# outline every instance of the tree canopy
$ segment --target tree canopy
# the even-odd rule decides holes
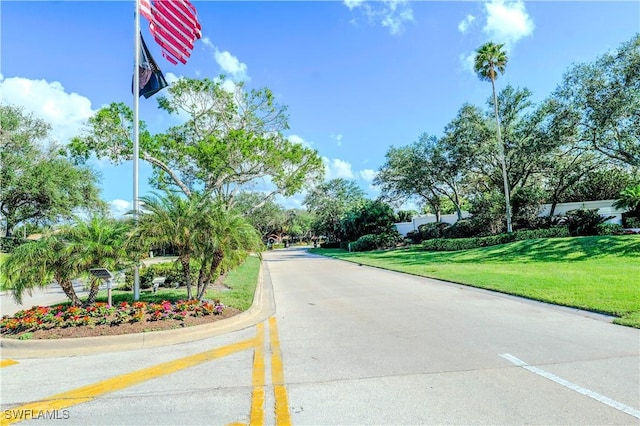
[[[76,165],[63,155],[63,148],[49,142],[50,125],[42,120],[35,118],[18,107],[0,104],[0,212],[4,221],[5,232],[9,237],[16,226],[27,223],[48,224],[72,218],[77,209],[94,210],[104,210],[105,204],[99,199],[98,175],[88,167]]]
[[[576,136],[582,144],[619,162],[638,167],[640,163],[640,33],[630,40],[624,43],[615,51],[606,53],[591,63],[583,63],[572,66],[565,74],[562,81],[552,95],[561,107],[557,110],[575,130]]]
[[[165,189],[175,185],[188,197],[195,191],[211,193],[230,207],[237,193],[267,179],[276,187],[263,197],[264,201],[278,193],[288,197],[323,178],[324,166],[316,151],[287,139],[282,132],[288,128],[286,108],[277,104],[271,91],[264,89],[247,91],[240,82],[230,91],[223,86],[222,79],[190,79],[182,78],[167,89],[167,96],[158,98],[159,107],[170,114],[183,119],[184,123],[170,128],[165,133],[151,135],[143,122],[140,127],[140,158],[152,165],[154,172],[152,183],[156,188]],[[68,150],[79,161],[84,161],[94,154],[100,158],[108,158],[115,163],[132,159],[133,145],[130,137],[133,126],[133,112],[123,103],[111,103],[90,119],[84,133],[72,140]]]

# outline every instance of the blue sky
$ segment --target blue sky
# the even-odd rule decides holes
[[[509,60],[506,73],[497,80],[498,90],[508,84],[531,89],[537,102],[550,95],[571,63],[589,62],[640,32],[640,1],[613,2],[489,1],[406,2],[397,0],[379,1],[194,1],[202,27],[203,39],[197,41],[189,63],[173,65],[160,56],[160,49],[149,34],[147,21],[141,18],[141,25],[147,45],[170,82],[182,76],[215,78],[223,72],[232,81],[245,81],[248,88],[270,87],[280,103],[288,106],[290,129],[286,135],[317,150],[324,159],[328,178],[342,177],[354,179],[374,198],[379,192],[370,184],[389,147],[411,144],[423,132],[440,135],[465,101],[483,106],[490,94],[490,84],[480,81],[470,70],[469,59],[476,48],[488,40],[507,44]],[[0,94],[2,103],[19,105],[52,124],[54,137],[63,143],[80,131],[85,120],[102,106],[116,101],[132,105],[131,80],[133,65],[133,1],[84,2],[80,1],[2,1],[0,8]],[[95,160],[92,165],[102,174],[102,198],[111,203],[115,212],[129,210],[132,194],[132,164],[115,167]],[[156,97],[140,100],[140,115],[156,133],[176,124],[176,120],[157,109]],[[151,169],[140,162],[140,195],[150,191],[146,181]],[[298,207],[303,195],[280,201],[287,207]]]

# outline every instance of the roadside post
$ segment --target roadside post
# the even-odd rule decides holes
[[[107,285],[108,303],[109,306],[112,306],[112,284],[114,277],[111,272],[104,268],[93,268],[89,270],[93,276],[97,278],[105,280]]]

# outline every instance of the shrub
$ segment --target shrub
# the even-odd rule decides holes
[[[435,222],[419,225],[418,229],[421,240],[427,240],[437,238],[442,238],[445,230],[452,225],[446,223],[440,222]]]
[[[357,240],[351,244],[351,251],[369,251],[378,248],[378,236],[374,234],[368,234],[362,236]]]
[[[597,209],[575,209],[567,212],[564,221],[568,229],[571,236],[592,236],[598,234],[598,225],[602,224],[615,216],[604,217],[599,214]]]
[[[384,248],[393,247],[398,243],[402,241],[402,237],[397,232],[389,232],[381,234],[368,234],[361,237],[356,241],[351,244],[351,251],[367,251]]]
[[[624,227],[629,228],[640,228],[640,217],[632,216],[625,214],[622,215],[623,223]]]
[[[597,235],[620,235],[624,234],[624,227],[619,224],[606,223],[602,223],[597,225]]]
[[[480,247],[484,247],[508,243],[521,240],[544,238],[568,237],[569,233],[567,227],[555,227],[555,228],[521,231],[510,233],[506,233],[483,237],[450,239],[437,239],[425,241],[421,244],[423,249],[429,251],[447,251],[466,250]]]
[[[464,220],[459,220],[454,224],[443,229],[442,232],[442,237],[447,238],[467,238],[475,236],[480,232],[474,221],[467,219],[462,219]]]
[[[406,238],[413,244],[417,244],[421,242],[422,241],[421,234],[419,231],[411,231],[407,233]]]
[[[320,244],[321,249],[322,248],[340,248],[340,242],[324,242]]]

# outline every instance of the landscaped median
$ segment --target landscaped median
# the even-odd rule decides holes
[[[615,323],[640,328],[640,235],[537,239],[520,241],[507,244],[452,252],[426,252],[419,246],[394,250],[352,253],[336,249],[311,249],[312,252],[366,265],[483,288],[542,301],[616,316]]]
[[[19,312],[12,316],[5,316],[0,321],[0,334],[4,337],[15,338],[21,340],[108,336],[186,328],[197,325],[203,325],[234,316],[249,309],[252,305],[260,272],[260,259],[250,255],[245,263],[227,275],[223,286],[216,286],[208,291],[203,302],[192,300],[186,301],[186,289],[160,289],[153,294],[150,290],[142,292],[139,301],[133,302],[131,291],[113,291],[113,307],[106,304],[106,294],[100,294],[96,303],[80,307],[64,303],[49,307],[35,307]]]

